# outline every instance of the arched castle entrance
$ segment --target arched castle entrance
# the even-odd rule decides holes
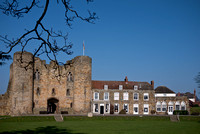
[[[58,113],[59,106],[59,102],[58,104],[59,100],[55,98],[51,98],[47,100],[47,112],[52,114],[57,113]]]

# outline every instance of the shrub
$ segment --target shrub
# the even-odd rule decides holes
[[[198,106],[200,105],[197,104],[193,105],[193,107],[200,107]]]
[[[173,114],[176,115],[188,115],[189,114],[187,110],[174,110]]]
[[[200,115],[200,107],[191,107],[190,111],[191,113],[191,115]]]
[[[151,110],[151,114],[155,114],[156,111],[155,110]]]
[[[61,111],[61,114],[68,114],[68,111]]]
[[[126,110],[122,109],[119,113],[120,114],[126,114]]]
[[[48,114],[48,112],[46,111],[40,111],[40,114]]]

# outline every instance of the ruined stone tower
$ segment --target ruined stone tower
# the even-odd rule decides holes
[[[33,56],[32,54],[27,52],[23,52],[23,54],[20,53],[22,52],[16,52],[14,55],[13,59],[13,63],[11,66],[12,81],[8,83],[12,83],[11,88],[12,86],[10,93],[11,104],[10,107],[11,113],[12,115],[27,114],[31,114],[32,112],[32,107],[33,101],[32,103],[33,97],[32,99],[33,83],[33,71],[32,64],[29,63],[33,60]],[[22,59],[21,57],[22,56]]]
[[[79,56],[75,58],[74,67],[74,99],[74,106],[73,108],[75,112],[82,113],[86,113],[90,111],[91,95],[91,69],[92,59],[87,56]]]

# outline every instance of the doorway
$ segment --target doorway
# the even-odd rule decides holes
[[[104,114],[104,106],[100,106],[100,114]]]
[[[51,98],[47,100],[47,112],[50,114],[58,113],[58,104],[59,100],[54,98]]]
[[[168,115],[172,115],[173,113],[173,106],[168,106]]]

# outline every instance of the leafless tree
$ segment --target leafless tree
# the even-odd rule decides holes
[[[200,71],[197,76],[195,78],[196,83],[198,83],[198,88],[200,88]]]
[[[62,52],[68,55],[72,55],[71,47],[72,49],[72,43],[68,42],[68,36],[67,34],[63,34],[62,31],[57,31],[59,32],[54,31],[52,27],[51,29],[46,28],[45,24],[43,22],[44,17],[46,14],[49,6],[50,0],[45,0],[45,4],[41,5],[42,2],[39,0],[32,0],[29,5],[24,6],[20,7],[19,0],[6,0],[0,4],[0,10],[2,10],[5,15],[10,15],[14,17],[20,18],[27,14],[34,8],[43,8],[43,11],[41,15],[34,26],[30,29],[25,31],[24,34],[15,39],[9,39],[7,35],[5,36],[0,35],[1,46],[4,45],[7,47],[7,51],[0,50],[0,60],[2,61],[7,59],[8,60],[11,58],[10,53],[15,47],[20,46],[22,53],[27,50],[25,49],[32,44],[30,44],[31,41],[35,41],[37,42],[37,46],[35,50],[34,51],[33,56],[39,56],[43,54],[45,54],[50,60],[55,61],[57,65],[60,64],[57,59],[57,57],[58,53]],[[78,12],[72,7],[71,2],[70,0],[57,0],[57,5],[55,6],[59,6],[59,3],[63,4],[64,6],[65,17],[66,25],[70,27],[71,27],[72,23],[75,19],[79,19],[83,21],[85,21],[89,23],[94,23],[94,21],[99,17],[97,17],[95,12],[92,12],[88,11],[89,16],[87,17],[80,16]],[[58,40],[63,40],[63,45],[57,44]],[[92,2],[92,0],[84,0],[88,3]],[[0,62],[1,65],[5,62]],[[21,58],[23,58],[22,55]]]

